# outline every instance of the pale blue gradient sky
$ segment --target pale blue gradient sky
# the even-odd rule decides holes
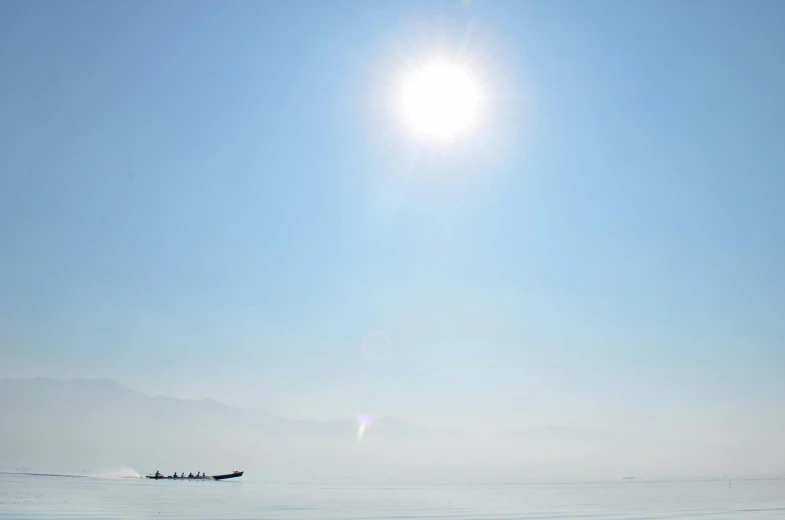
[[[709,431],[785,432],[785,96],[785,4],[777,1],[371,2],[4,2],[0,10],[0,376],[112,377],[135,389],[265,408],[292,417],[348,417],[360,412],[396,414],[430,426],[478,429],[546,423],[703,436]],[[450,147],[421,144],[403,133],[389,106],[401,71],[412,61],[437,51],[478,65],[491,103],[477,134]],[[384,331],[392,340],[391,354],[381,362],[364,358],[359,343],[372,330]]]

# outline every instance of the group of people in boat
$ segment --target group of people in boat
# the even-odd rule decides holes
[[[155,478],[175,478],[173,479],[182,478],[205,478],[207,475],[204,473],[197,472],[195,476],[192,472],[186,477],[184,473],[181,473],[179,477],[175,471],[171,477],[165,477],[160,471],[156,471]]]

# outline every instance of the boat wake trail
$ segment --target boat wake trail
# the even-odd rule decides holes
[[[118,467],[109,469],[96,473],[75,474],[57,473],[33,472],[18,471],[12,472],[0,471],[0,474],[19,475],[53,477],[78,478],[105,478],[109,479],[124,478],[142,478],[138,472],[132,468],[123,465]]]
[[[39,476],[54,477],[80,478],[90,477],[90,475],[81,475],[67,474],[45,473],[23,472],[7,472],[3,471],[5,472],[0,472],[0,474],[15,475]]]
[[[120,466],[107,469],[99,473],[90,476],[100,478],[143,478],[136,470],[125,465],[120,465]]]

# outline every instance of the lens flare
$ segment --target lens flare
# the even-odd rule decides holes
[[[373,422],[373,418],[366,414],[359,414],[357,417],[358,428],[357,429],[357,442],[361,441],[364,436],[367,429]]]

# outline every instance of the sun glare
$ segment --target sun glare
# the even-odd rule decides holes
[[[480,91],[476,82],[468,70],[458,65],[445,61],[435,61],[409,71],[403,83],[401,94],[401,101],[405,123],[412,132],[424,137],[445,140],[449,140],[467,131],[476,120],[481,102]]]

